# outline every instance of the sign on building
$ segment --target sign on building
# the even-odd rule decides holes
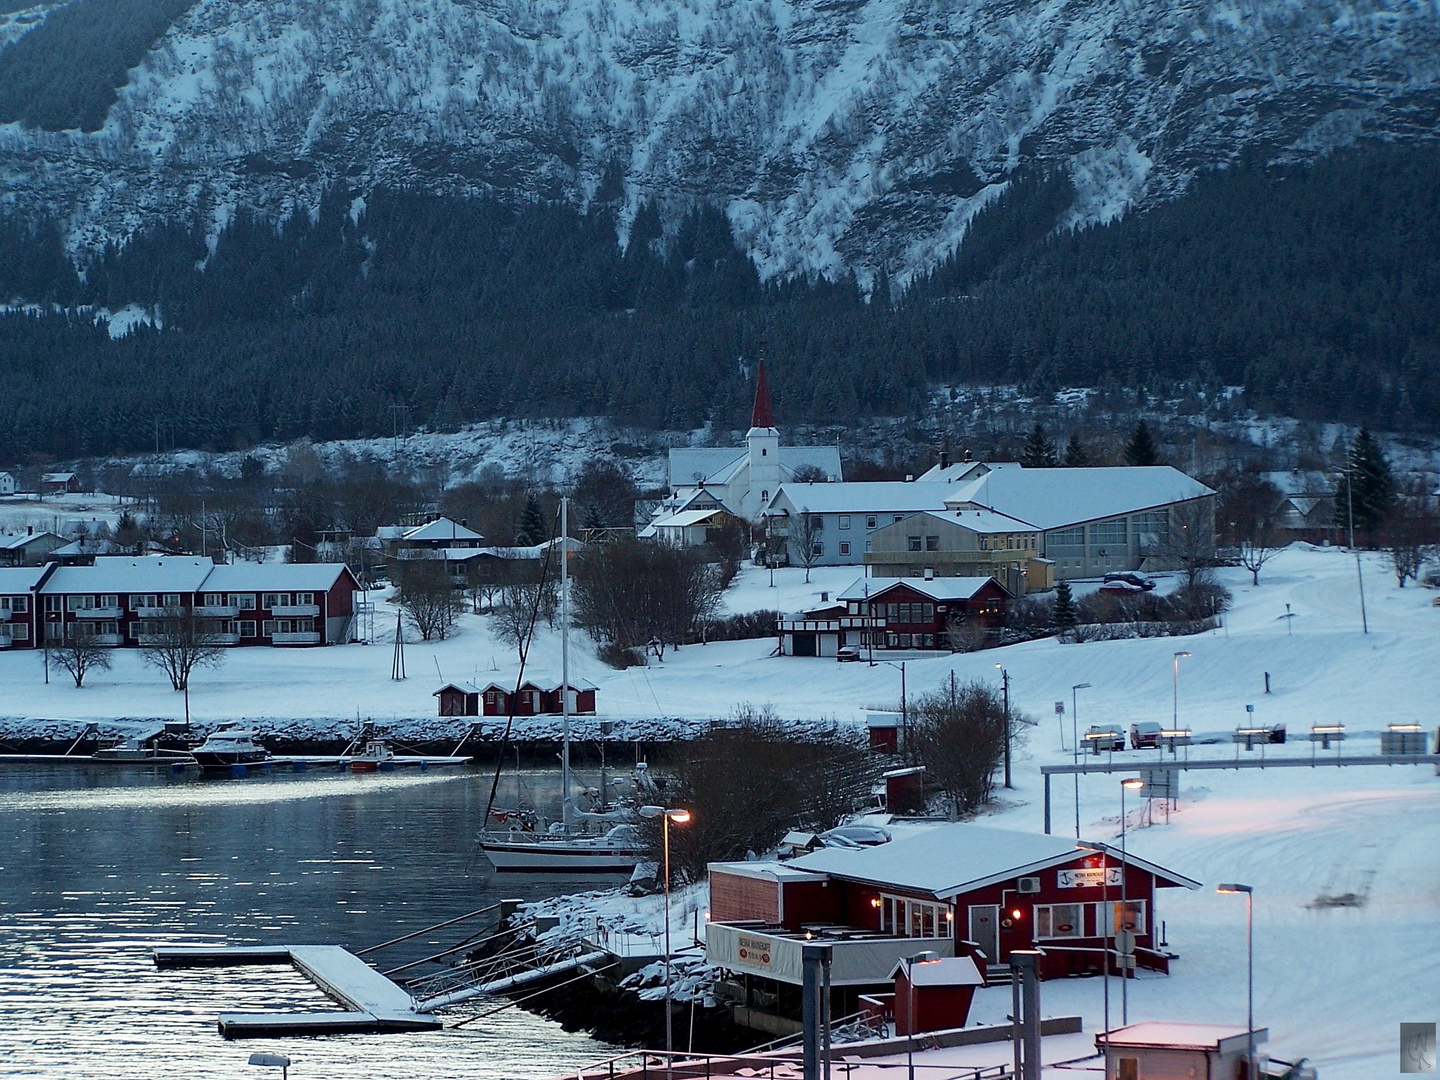
[[[1118,887],[1122,886],[1122,874],[1120,866],[1108,867],[1061,869],[1057,871],[1057,887],[1065,888],[1100,887],[1098,886]]]

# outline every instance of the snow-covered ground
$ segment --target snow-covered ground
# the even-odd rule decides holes
[[[78,527],[83,525],[92,535],[101,524],[114,528],[125,506],[125,499],[102,493],[69,493],[41,497],[33,494],[0,497],[0,536],[25,534],[29,529],[35,532],[50,531],[68,537],[75,535]]]

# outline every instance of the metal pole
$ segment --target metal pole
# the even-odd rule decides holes
[[[821,1013],[820,1006],[821,958],[825,946],[807,943],[802,946],[802,1063],[804,1080],[820,1080],[820,1035]]]
[[[1017,1080],[1021,1077],[1023,1065],[1022,1058],[1021,1007],[1020,974],[1018,964],[1012,952],[1011,965],[1012,993],[1012,1038],[1014,1067],[1013,1076]]]
[[[906,677],[905,662],[901,661],[900,666],[902,681],[902,695],[901,699],[902,713],[902,736],[904,740],[904,760],[908,761],[912,760],[912,749],[908,734],[908,708],[906,686]]]
[[[1051,774],[1047,772],[1043,774],[1044,786],[1044,833],[1047,835],[1051,834]]]
[[[1172,657],[1173,665],[1172,694],[1172,730],[1178,729],[1178,663],[1179,657],[1178,653]]]
[[[1348,544],[1355,556],[1357,568],[1357,578],[1362,618],[1362,632],[1368,635],[1368,624],[1363,585],[1363,575],[1360,554],[1354,543],[1353,500],[1353,445],[1352,443],[1351,460],[1347,462],[1346,475],[1348,534]]]
[[[1108,852],[1102,852],[1102,913],[1109,919],[1109,925],[1100,927],[1102,939],[1103,968],[1104,1028],[1107,1039],[1107,1053],[1108,1051],[1108,1034],[1110,1030],[1110,1011],[1109,980],[1114,940],[1114,918],[1108,902]],[[1122,815],[1123,817],[1124,789],[1122,785]]]
[[[1122,781],[1121,788],[1122,812],[1122,854],[1120,871],[1121,881],[1121,912],[1116,929],[1117,953],[1119,942],[1119,931],[1125,928],[1128,920],[1127,869],[1125,786]],[[1122,985],[1122,1026],[1128,1025],[1128,1007],[1129,953],[1121,953],[1120,961]]]
[[[1075,835],[1077,839],[1081,836],[1080,821],[1078,754],[1078,689],[1082,687],[1077,685],[1072,687],[1072,763],[1078,767],[1074,775],[1075,827]]]
[[[1012,788],[1011,753],[1011,726],[1009,704],[1009,682],[1008,671],[1002,668],[1002,688],[1004,707],[1005,736],[1004,745],[1004,786],[1007,790]]]
[[[568,497],[562,497],[560,508],[561,515],[560,546],[561,578],[562,672],[562,755],[561,759],[562,807],[562,821],[565,833],[569,835],[572,816],[570,786],[570,697],[568,657],[569,651],[569,614],[567,541],[568,535]],[[667,854],[667,931],[668,935],[668,858]],[[667,1039],[669,1024],[669,1004],[667,991]],[[667,986],[668,982],[668,948],[667,944]],[[668,838],[668,816],[666,826]],[[671,1048],[667,1040],[667,1050]]]
[[[1253,1009],[1253,890],[1246,893],[1247,905],[1247,1078],[1253,1078],[1255,1065]]]
[[[913,960],[906,962],[907,996],[907,1080],[915,1080],[913,1055],[914,1045],[914,1034],[916,1025],[914,983]]]
[[[670,1078],[673,1064],[672,1025],[671,951],[670,932],[670,853],[669,830],[670,819],[668,811],[663,815],[664,895],[665,923],[664,945],[665,959],[665,1039],[667,1080]]]

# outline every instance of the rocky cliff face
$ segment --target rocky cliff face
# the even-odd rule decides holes
[[[1180,191],[1195,172],[1255,152],[1267,160],[1310,156],[1363,139],[1432,136],[1440,126],[1440,6],[1430,0],[693,0],[198,0],[175,22],[130,76],[99,132],[50,132],[0,125],[0,206],[21,217],[58,217],[77,252],[174,215],[201,216],[213,233],[244,208],[279,217],[313,208],[325,188],[341,184],[359,198],[376,185],[622,203],[625,221],[646,200],[673,211],[701,200],[720,205],[764,276],[854,271],[865,282],[882,270],[899,283],[953,250],[971,217],[1020,165],[1043,163],[1068,172],[1076,190],[1072,221],[1096,222]],[[0,41],[16,41],[64,4],[0,18]]]

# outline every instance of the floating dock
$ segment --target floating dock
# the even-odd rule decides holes
[[[440,1030],[444,1024],[438,1018],[418,1010],[410,994],[342,947],[330,945],[283,945],[228,947],[162,947],[154,949],[154,963],[161,968],[206,967],[289,964],[345,1007],[344,1011],[302,1012],[222,1013],[218,1019],[219,1034],[228,1039],[335,1034],[365,1034]]]

